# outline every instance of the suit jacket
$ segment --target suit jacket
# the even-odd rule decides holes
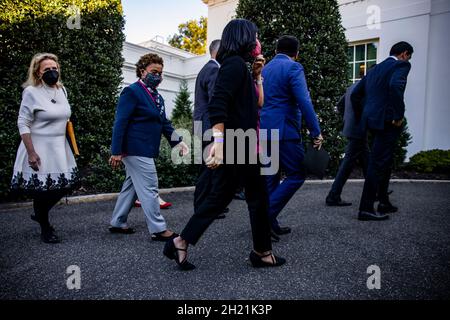
[[[358,139],[364,139],[367,135],[361,128],[357,122],[355,118],[354,110],[353,109],[351,99],[351,94],[357,83],[353,83],[347,90],[346,93],[342,96],[337,105],[339,113],[343,116],[343,122],[344,124],[342,133],[345,137],[349,138]]]
[[[165,136],[172,148],[181,141],[181,137],[175,136],[176,141],[171,141],[171,137],[174,130],[171,123],[166,117],[165,111],[161,114],[155,103],[142,85],[138,81],[123,89],[118,102],[113,130],[111,151],[113,155],[120,155],[139,156],[153,158],[157,157],[159,153],[161,134]]]
[[[351,94],[351,100],[357,119],[361,121],[360,125],[362,130],[370,129],[383,130],[386,122],[392,122],[392,120],[402,120],[405,112],[404,95],[407,81],[407,77],[411,68],[411,64],[406,61],[398,60],[390,57],[373,67],[358,83]]]
[[[317,137],[321,132],[318,120],[312,104],[307,85],[304,70],[301,64],[294,61],[284,54],[277,54],[264,68],[262,74],[264,81],[263,85],[264,89],[264,105],[261,111],[261,129],[268,129],[268,136],[270,140],[270,129],[279,129],[280,140],[294,140],[301,139],[301,123],[302,117],[304,118],[311,137]]]
[[[201,70],[198,75],[196,80],[195,91],[195,101],[194,112],[193,117],[194,121],[202,121],[202,135],[206,130],[212,128],[209,120],[208,105],[211,99],[213,92],[215,83],[219,70],[219,66],[217,62],[210,60]]]

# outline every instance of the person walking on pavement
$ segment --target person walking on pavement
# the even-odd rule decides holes
[[[362,130],[369,130],[373,137],[371,152],[369,158],[367,173],[361,198],[358,216],[358,220],[385,220],[389,218],[388,213],[396,212],[398,208],[392,205],[389,199],[388,190],[395,146],[400,135],[405,112],[404,94],[407,82],[407,78],[411,68],[410,60],[413,53],[413,48],[409,43],[402,41],[394,45],[390,51],[390,57],[378,64],[363,78],[356,85],[351,95],[351,99],[356,118]],[[378,194],[379,203],[376,212],[374,209],[374,203]]]

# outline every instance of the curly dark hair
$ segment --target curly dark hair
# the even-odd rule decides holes
[[[150,53],[142,56],[136,64],[135,63],[136,69],[136,74],[138,78],[141,78],[142,70],[144,69],[151,64],[159,64],[163,66],[164,66],[163,59],[159,56],[156,54]]]

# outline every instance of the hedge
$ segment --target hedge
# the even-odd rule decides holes
[[[450,174],[450,150],[446,150],[432,149],[434,150],[423,151],[418,153],[411,157],[409,161],[406,165],[406,169],[421,173],[431,173]]]

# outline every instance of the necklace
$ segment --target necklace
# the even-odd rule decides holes
[[[55,90],[54,93],[53,97],[50,101],[54,104],[56,104],[57,101],[55,100],[57,92],[57,90]],[[46,87],[46,85],[43,85],[43,87],[46,92],[50,97],[51,95],[51,93],[49,93]]]

